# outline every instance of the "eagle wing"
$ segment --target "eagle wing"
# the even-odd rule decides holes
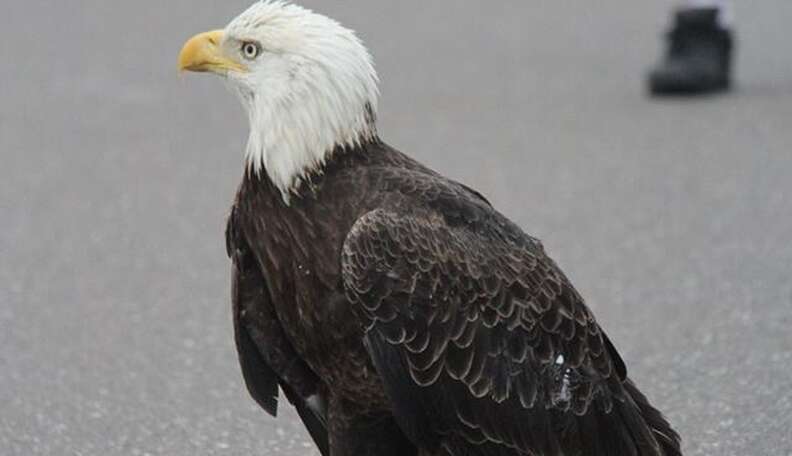
[[[493,455],[516,454],[658,455],[663,453],[641,415],[644,399],[628,380],[623,362],[570,282],[544,251],[540,244],[482,201],[459,189],[441,189],[430,203],[401,200],[366,214],[355,223],[342,248],[342,275],[346,292],[366,327],[365,344],[384,383],[400,426],[413,442],[427,448],[443,447],[451,453]]]
[[[323,411],[308,404],[305,398],[310,397],[319,398],[317,387],[318,381],[288,342],[271,305],[265,281],[255,261],[235,229],[232,216],[226,235],[228,252],[232,262],[232,301],[233,322],[237,351],[244,379],[249,392],[259,405],[273,417],[277,415],[279,387],[294,406],[320,452],[324,456],[329,456],[328,436]]]

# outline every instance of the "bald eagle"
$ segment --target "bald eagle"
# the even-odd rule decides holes
[[[221,30],[198,34],[185,43],[178,60],[181,70],[215,73],[225,79],[248,113],[250,128],[242,180],[227,222],[227,250],[232,261],[234,330],[243,376],[253,398],[270,414],[276,415],[279,390],[293,403],[323,455],[528,456],[680,456],[679,436],[627,376],[626,366],[577,291],[538,241],[492,207],[481,194],[426,167],[381,141],[376,128],[378,81],[369,52],[355,34],[332,19],[285,1],[262,1],[254,4]]]

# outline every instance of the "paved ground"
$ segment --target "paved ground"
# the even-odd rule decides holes
[[[642,91],[642,73],[655,57],[667,7],[661,2],[400,1],[322,2],[305,1],[359,30],[376,56],[383,81],[381,129],[386,140],[448,174],[478,188],[530,232],[540,237],[579,287],[625,357],[635,379],[683,434],[688,455],[792,455],[792,63],[788,32],[792,3],[785,0],[758,0],[740,5],[739,89],[731,96],[692,100],[649,101]],[[184,39],[192,33],[225,24],[248,0],[211,1],[53,2],[6,2],[0,21],[0,199],[0,452],[4,455],[306,455],[312,451],[289,409],[276,421],[259,411],[244,389],[232,346],[228,268],[222,237],[225,215],[241,170],[241,154],[247,126],[240,107],[215,78],[176,76],[175,57]]]

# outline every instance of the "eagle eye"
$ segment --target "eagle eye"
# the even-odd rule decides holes
[[[253,60],[259,56],[261,52],[261,47],[258,43],[250,41],[242,42],[241,48],[241,52],[244,58],[248,60]]]

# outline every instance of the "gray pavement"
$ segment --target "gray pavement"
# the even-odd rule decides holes
[[[665,2],[501,1],[304,1],[358,30],[374,53],[383,80],[380,130],[388,142],[488,195],[499,208],[541,239],[574,281],[626,359],[632,376],[684,435],[686,455],[792,455],[792,65],[789,30],[792,3],[786,0],[758,0],[737,5],[740,31],[738,90],[729,96],[689,100],[649,101],[642,90],[643,72],[659,53],[659,32],[668,14]],[[308,455],[313,451],[289,406],[276,421],[259,410],[245,392],[235,357],[230,320],[228,263],[223,248],[224,219],[241,172],[247,125],[241,109],[216,78],[177,76],[174,57],[190,34],[223,25],[247,5],[247,0],[5,2],[0,19],[0,279],[0,455]]]

